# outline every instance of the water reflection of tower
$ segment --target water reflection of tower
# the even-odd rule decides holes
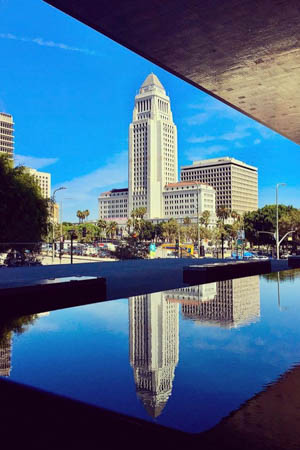
[[[8,377],[10,376],[11,368],[11,364],[12,342],[12,336],[7,336],[0,341],[0,376]]]
[[[182,313],[184,318],[193,320],[199,323],[210,325],[216,325],[228,328],[239,327],[256,321],[260,316],[260,301],[259,276],[248,277],[197,286],[179,289],[169,293],[169,302],[180,302],[182,306]]]
[[[178,362],[179,350],[179,315],[178,304],[168,303],[164,297],[164,293],[151,294],[133,297],[129,298],[129,318],[130,340],[130,363],[133,368],[137,394],[149,415],[153,418],[158,417],[162,412],[171,394],[175,368]]]

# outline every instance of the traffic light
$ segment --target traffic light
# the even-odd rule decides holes
[[[87,231],[86,227],[83,227],[82,232],[82,237],[86,237],[87,233]]]

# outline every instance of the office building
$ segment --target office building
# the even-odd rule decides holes
[[[11,364],[12,342],[12,335],[8,335],[10,336],[2,337],[0,344],[0,376],[8,377],[10,376],[11,368]]]
[[[109,191],[101,193],[98,200],[99,212],[99,219],[115,220],[117,219],[124,218],[128,218],[128,191],[127,187],[122,189],[113,189]]]
[[[168,301],[172,303],[181,303],[183,318],[192,320],[199,324],[206,325],[212,325],[224,328],[236,328],[247,325],[260,319],[260,288],[258,276],[248,277],[211,283],[209,284],[184,288],[169,292]]]
[[[137,395],[143,404],[148,414],[153,418],[158,417],[163,411],[172,392],[172,387],[175,371],[179,356],[179,305],[170,303],[164,298],[164,292],[149,294],[129,298],[129,329],[130,363],[133,369]]]
[[[0,155],[2,154],[6,155],[10,158],[13,159],[14,146],[14,134],[13,136],[14,130],[13,126],[14,124],[12,115],[6,113],[0,112]]]
[[[174,218],[181,222],[187,217],[195,221],[206,209],[210,214],[210,222],[209,227],[215,226],[216,220],[215,193],[215,189],[211,186],[197,182],[183,181],[166,185],[162,193],[163,199],[163,217],[166,219]]]
[[[51,174],[49,173],[37,171],[37,170],[32,168],[26,167],[27,172],[31,175],[33,176],[37,183],[40,188],[42,195],[45,199],[50,199],[51,195]]]
[[[145,218],[150,219],[163,217],[163,192],[165,185],[177,182],[178,177],[177,160],[177,129],[173,121],[169,98],[166,94],[165,90],[156,75],[152,74],[148,75],[135,98],[135,103],[133,113],[133,120],[129,128],[129,167],[128,214],[130,215],[132,210],[141,207],[146,207],[147,211]]]
[[[214,187],[216,191],[216,209],[224,206],[231,211],[235,211],[240,214],[258,209],[258,172],[257,168],[249,165],[230,157],[224,157],[199,161],[195,161],[192,165],[181,167],[181,181],[198,181],[202,183],[206,183]]]

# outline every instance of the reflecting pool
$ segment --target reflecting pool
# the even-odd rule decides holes
[[[0,324],[0,375],[22,383],[129,415],[185,431],[195,433],[210,429],[232,413],[238,414],[251,406],[252,398],[256,401],[274,390],[286,372],[293,373],[300,361],[300,303],[299,299],[300,271],[295,270],[260,277],[256,276],[189,287],[51,312]]]

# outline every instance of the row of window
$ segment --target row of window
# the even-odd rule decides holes
[[[5,134],[10,136],[13,137],[13,130],[1,129],[0,132],[2,135]]]
[[[13,142],[4,141],[0,140],[0,145],[3,146],[11,148],[13,148]]]
[[[0,133],[0,136],[2,140],[7,140],[5,141],[13,142],[13,135],[8,133]]]
[[[11,128],[13,128],[13,124],[12,124],[6,122],[0,121],[0,127],[5,128],[13,129]]]
[[[198,181],[203,183],[214,182],[227,182],[227,184],[229,184],[231,180],[231,178],[226,176],[221,177],[215,176],[214,175],[208,176],[200,174],[201,175],[191,175],[187,176],[181,175],[181,181]]]
[[[115,203],[127,203],[127,199],[114,199],[112,200],[102,200],[100,201],[104,204]]]
[[[146,111],[151,110],[151,99],[145,99],[147,100],[138,101],[137,106],[138,112],[142,112]]]
[[[12,153],[12,149],[7,149],[9,148],[5,147],[0,146],[0,152]]]

